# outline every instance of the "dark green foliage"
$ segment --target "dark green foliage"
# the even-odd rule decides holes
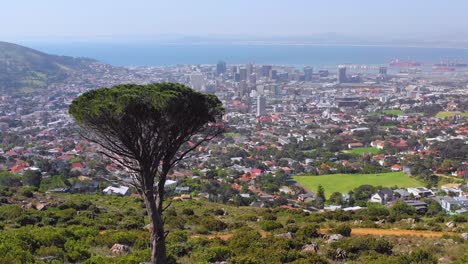
[[[263,220],[265,221],[261,221],[260,223],[262,230],[267,231],[272,231],[281,228],[283,228],[283,225],[280,223],[275,221],[269,220]]]
[[[299,228],[299,229],[296,233],[296,240],[300,242],[305,244],[310,242],[315,238],[319,237],[320,235],[317,225],[310,224]]]
[[[404,264],[408,263],[415,264],[434,264],[438,263],[437,258],[434,257],[431,253],[427,251],[422,249],[415,250],[417,251],[412,252],[408,255],[404,255],[399,258],[397,263]]]
[[[391,254],[393,246],[389,241],[383,238],[367,237],[351,237],[351,238],[332,243],[331,245],[333,249],[340,248],[346,251],[351,258],[355,259],[361,254],[368,251],[374,251],[380,254]],[[332,250],[331,254],[334,254],[334,250]]]
[[[344,203],[342,194],[339,192],[334,192],[330,197],[328,202],[333,205],[342,205]]]
[[[182,210],[182,214],[187,216],[191,216],[195,214],[194,213],[193,209],[189,208],[185,208]]]
[[[325,197],[325,191],[322,185],[319,185],[317,191],[317,192],[314,203],[317,208],[323,208],[326,200]]]
[[[367,206],[367,213],[365,210],[363,214],[366,214],[370,219],[375,221],[376,220],[380,219],[389,215],[390,213],[387,207],[378,203],[368,203]]]
[[[0,186],[17,187],[22,185],[21,180],[21,178],[16,174],[11,173],[6,171],[2,171],[1,173],[0,171]]]
[[[216,219],[217,218],[207,216],[202,219],[201,218],[202,224],[202,226],[206,228],[207,230],[212,231],[221,231],[227,228],[227,223],[226,225],[223,221]]]
[[[398,220],[400,219],[409,218],[414,218],[417,214],[416,209],[413,207],[401,201],[398,201],[390,207],[390,216]]]
[[[331,232],[335,234],[340,234],[346,237],[352,236],[351,235],[352,230],[351,227],[349,225],[343,224],[344,225],[340,225],[332,229]]]
[[[245,253],[245,249],[250,248],[254,248],[257,246],[261,244],[261,235],[257,232],[247,227],[245,227],[235,231],[234,235],[228,242],[229,247],[232,249],[235,255],[242,255]]]
[[[23,185],[31,186],[36,187],[38,188],[40,185],[42,177],[40,171],[26,170],[23,175]]]

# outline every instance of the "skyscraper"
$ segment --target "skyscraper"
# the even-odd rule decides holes
[[[383,66],[382,66],[380,67],[379,68],[379,74],[383,75],[387,75],[387,67]]]
[[[345,66],[339,66],[338,71],[338,83],[345,83],[347,81],[346,68]]]
[[[217,64],[217,75],[220,75],[225,73],[226,71],[226,63],[223,61],[219,61]]]
[[[257,74],[253,73],[249,75],[249,84],[250,82],[251,86],[255,86],[256,84],[256,78],[257,80],[256,75]]]
[[[272,71],[272,66],[270,65],[263,65],[262,68],[262,77],[269,77],[270,73],[271,69]]]
[[[253,72],[254,74],[254,69],[253,64],[250,63],[246,65],[247,75],[248,76],[250,76]]]
[[[245,68],[239,68],[240,80],[242,81],[246,81],[247,79],[247,69]]]
[[[313,69],[313,67],[304,67],[303,72],[304,70],[304,81],[312,81]]]
[[[387,80],[387,67],[383,66],[382,66],[380,67],[379,68],[379,75],[380,79],[385,80],[383,81]]]
[[[266,98],[263,96],[258,96],[257,99],[257,111],[256,115],[259,116],[265,116],[266,114]]]

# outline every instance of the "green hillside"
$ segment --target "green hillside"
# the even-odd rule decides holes
[[[89,69],[89,64],[96,61],[90,59],[51,55],[15,44],[4,42],[0,42],[0,90],[10,92],[32,91],[46,88],[49,84],[63,81],[72,74]]]

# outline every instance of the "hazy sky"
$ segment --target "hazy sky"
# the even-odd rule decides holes
[[[414,36],[418,38],[457,35],[468,35],[468,20],[466,16],[468,9],[468,0],[309,0],[129,0],[0,0],[0,40],[13,40],[29,38],[64,39],[68,38],[92,40],[102,37],[123,38],[131,36],[150,37],[167,34],[201,36],[221,36],[225,35],[244,36],[303,36],[329,32],[348,35],[369,36]]]

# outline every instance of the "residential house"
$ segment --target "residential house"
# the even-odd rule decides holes
[[[407,190],[409,193],[414,195],[414,197],[419,198],[433,196],[434,194],[432,191],[424,187],[409,187],[411,188],[407,188]]]
[[[404,202],[408,205],[413,206],[411,207],[415,208],[418,213],[423,214],[427,212],[427,203],[421,201],[413,200],[405,200]]]
[[[394,197],[398,196],[400,200],[405,200],[409,199],[410,195],[410,194],[407,190],[403,189],[395,189],[394,192]]]
[[[369,201],[375,203],[386,204],[394,200],[394,197],[393,192],[391,189],[387,188],[383,188],[376,193],[372,195]]]
[[[121,195],[123,196],[127,194],[129,187],[125,186],[113,187],[115,186],[107,186],[103,191],[104,194],[111,195]]]
[[[446,196],[438,199],[441,206],[446,212],[457,212],[455,211],[464,212],[468,212],[468,198],[464,197],[452,197]]]

